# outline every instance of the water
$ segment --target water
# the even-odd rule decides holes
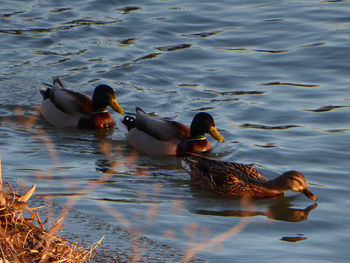
[[[118,100],[126,111],[133,111],[135,106],[189,124],[194,114],[203,109],[213,114],[217,127],[226,139],[224,144],[214,143],[213,157],[245,163],[255,163],[269,179],[291,168],[305,173],[312,192],[318,196],[317,206],[300,194],[287,193],[287,197],[252,202],[255,207],[249,215],[247,225],[239,232],[217,246],[212,246],[197,254],[197,258],[211,262],[293,262],[297,260],[315,262],[348,262],[350,233],[347,223],[349,216],[349,141],[350,121],[349,71],[350,3],[346,1],[200,1],[25,1],[3,0],[0,10],[0,83],[1,87],[0,104],[0,145],[4,179],[15,184],[16,178],[23,184],[37,183],[37,193],[47,201],[50,197],[61,207],[74,196],[76,214],[100,220],[99,224],[117,228],[129,226],[120,218],[119,212],[134,229],[139,228],[143,236],[176,249],[180,256],[173,257],[174,263],[192,245],[208,239],[228,230],[242,220],[242,211],[248,209],[238,200],[228,200],[191,188],[188,175],[180,166],[177,158],[156,158],[139,155],[126,146],[123,135],[117,130],[102,132],[55,129],[39,118],[31,125],[23,125],[35,118],[41,100],[38,90],[43,82],[50,82],[52,76],[59,76],[65,84],[75,90],[91,94],[96,84],[107,83],[116,90]],[[104,231],[107,236],[105,246],[116,255],[121,243],[114,243],[115,231]],[[73,220],[69,230],[83,237],[90,226],[81,231],[78,221]],[[91,230],[89,240],[98,241],[101,233]]]

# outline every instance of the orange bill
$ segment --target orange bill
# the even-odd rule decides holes
[[[306,188],[307,189],[305,189],[299,192],[303,193],[306,197],[307,197],[312,200],[317,201],[317,197],[313,194],[312,194],[310,190]]]

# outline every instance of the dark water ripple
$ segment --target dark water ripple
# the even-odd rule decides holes
[[[265,125],[251,124],[246,123],[239,126],[242,128],[252,128],[256,129],[273,130],[281,130],[295,128],[302,127],[300,126],[293,125],[275,126],[267,126]]]
[[[317,109],[304,109],[305,111],[314,112],[326,112],[338,109],[350,107],[350,106],[323,106]]]

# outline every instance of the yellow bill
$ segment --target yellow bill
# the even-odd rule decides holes
[[[215,126],[211,126],[209,132],[210,135],[216,140],[220,142],[224,142],[225,140],[217,130]]]
[[[114,111],[115,111],[120,114],[124,114],[125,113],[122,107],[120,106],[115,98],[113,98],[110,103],[110,105]]]

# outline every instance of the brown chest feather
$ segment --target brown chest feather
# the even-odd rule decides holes
[[[178,146],[177,155],[180,156],[185,156],[187,152],[188,153],[199,153],[208,152],[212,150],[212,147],[210,143],[207,139],[200,139],[198,140],[185,140],[181,142]]]
[[[114,120],[112,116],[109,112],[96,112],[98,113],[93,113],[91,114],[87,117],[82,117],[79,122],[78,127],[83,128],[90,128],[95,129],[93,128],[99,129],[113,127],[114,125]]]

